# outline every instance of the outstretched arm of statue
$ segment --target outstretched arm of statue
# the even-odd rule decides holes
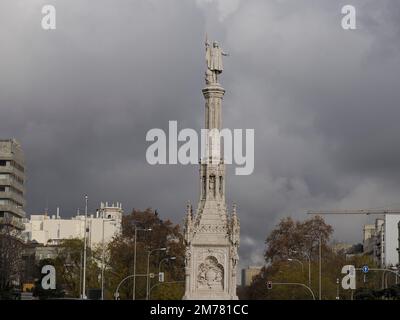
[[[221,54],[224,56],[230,56],[230,54],[222,51]]]

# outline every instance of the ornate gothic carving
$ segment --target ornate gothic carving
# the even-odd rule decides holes
[[[189,247],[186,247],[185,252],[185,264],[187,267],[190,263],[191,259],[191,255],[192,255],[191,251]]]
[[[218,225],[204,224],[200,226],[199,231],[202,232],[211,233],[215,233],[226,232],[227,229],[225,225]]]
[[[212,175],[211,174],[209,182],[209,187],[210,193],[214,198],[215,194],[215,177],[216,176]]]
[[[212,256],[208,256],[203,263],[200,264],[198,269],[197,284],[199,289],[204,289],[223,290],[223,286],[224,270],[222,264],[218,263],[218,259]]]

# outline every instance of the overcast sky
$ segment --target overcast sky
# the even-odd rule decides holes
[[[25,150],[28,173],[28,213],[41,213],[47,205],[52,213],[60,205],[62,216],[71,216],[84,205],[83,195],[88,192],[91,211],[102,201],[121,201],[126,211],[150,207],[157,209],[162,217],[181,223],[187,200],[198,203],[198,167],[177,165],[151,166],[145,160],[147,131],[153,128],[167,129],[169,120],[177,120],[179,128],[201,129],[204,119],[204,101],[201,91],[204,85],[204,35],[217,40],[231,56],[224,59],[224,72],[220,81],[227,91],[223,104],[223,120],[225,128],[255,128],[255,170],[251,176],[234,176],[233,167],[228,168],[227,185],[228,206],[237,201],[241,224],[241,266],[260,263],[266,235],[282,217],[307,218],[307,209],[400,207],[400,152],[398,148],[400,133],[400,2],[396,0],[318,0],[68,0],[1,0],[0,5],[0,138],[16,137]],[[372,220],[364,217],[340,217],[326,219],[335,227],[335,239],[359,243],[362,238],[362,224]],[[41,28],[41,9],[44,4],[54,4],[57,10],[57,30],[45,31]],[[357,30],[347,31],[341,28],[341,6],[351,4],[357,8]]]

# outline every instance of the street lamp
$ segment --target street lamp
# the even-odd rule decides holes
[[[168,249],[164,247],[163,248],[159,248],[148,251],[147,264],[147,275],[146,292],[146,300],[149,300],[149,271],[150,257],[153,252],[160,251],[165,251]]]
[[[84,196],[85,200],[85,210],[84,229],[84,244],[83,263],[83,276],[82,295],[82,299],[86,299],[86,266],[87,246],[87,223],[88,203],[88,196],[86,195]]]
[[[106,221],[111,222],[115,222],[115,220],[114,219],[110,219],[108,220],[104,219],[104,210],[103,208],[102,225],[102,261],[101,280],[101,300],[104,300],[104,278],[105,260],[105,241],[104,236],[105,232],[104,227]]]
[[[172,284],[181,283],[185,283],[185,280],[181,281],[174,281],[164,282],[160,283],[160,282],[155,284],[150,288],[149,293],[149,298],[151,297],[151,293],[154,288],[163,284]]]
[[[319,300],[321,300],[322,292],[322,280],[321,282],[322,274],[322,237],[320,234],[318,238],[319,244]],[[312,238],[312,236],[310,235],[305,235],[306,238]]]
[[[315,300],[315,296],[314,293],[311,288],[306,285],[302,283],[294,283],[286,282],[288,283],[276,282],[268,281],[267,283],[267,287],[268,289],[272,289],[272,285],[279,285],[296,286],[301,286],[305,288],[311,293],[313,300]]]
[[[167,257],[161,260],[159,264],[159,274],[161,271],[161,264],[165,261],[172,260],[176,260],[176,257],[174,256],[172,257]]]
[[[164,272],[162,278],[161,275],[161,266],[164,261],[169,261],[176,260],[176,257],[174,256],[170,257],[167,257],[163,259],[159,262],[158,274],[159,280],[157,281],[161,282],[165,282],[165,279]],[[151,291],[154,286],[149,289],[149,300],[151,296]]]
[[[319,237],[319,300],[321,300],[322,294],[322,253],[321,234]]]
[[[127,279],[136,277],[137,276],[148,276],[145,274],[141,274],[137,275],[129,275],[122,279],[118,285],[116,289],[114,294],[115,300],[119,300],[119,289],[123,282],[125,282]]]
[[[308,286],[311,287],[311,258],[310,254],[309,254],[305,252],[301,252],[307,257],[308,263]],[[297,252],[298,254],[298,251],[292,250],[291,251],[291,252],[296,254]]]
[[[133,289],[132,300],[135,300],[136,284],[136,259],[137,261],[136,256],[137,249],[136,251],[137,243],[137,231],[145,231],[143,232],[150,231],[148,232],[152,231],[152,228],[137,228],[136,224],[135,227],[135,231],[134,240],[135,238],[134,245],[134,268],[133,275],[134,273],[133,282]]]
[[[303,273],[304,269],[304,266],[302,262],[298,259],[292,258],[291,258],[286,259],[290,262],[297,262],[301,265],[302,271]]]

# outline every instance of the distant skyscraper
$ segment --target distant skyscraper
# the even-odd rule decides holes
[[[225,167],[218,136],[216,141],[211,135],[207,143],[205,156],[201,159],[200,170],[200,193],[197,211],[195,215],[192,214],[192,206],[188,204],[185,222],[185,240],[186,244],[185,263],[185,270],[186,282],[184,299],[194,300],[199,299],[237,299],[236,289],[239,237],[239,220],[237,216],[235,206],[229,215],[225,200]],[[226,55],[215,41],[211,47],[206,40],[206,59],[207,63],[206,80],[206,87],[202,90],[206,101],[205,106],[206,119],[205,128],[211,130],[221,130],[222,122],[222,99],[225,91],[218,82],[218,77],[222,71],[222,55]]]
[[[16,231],[21,231],[24,227],[22,220],[25,216],[25,163],[23,151],[19,143],[14,139],[9,139],[5,140],[0,140],[0,228],[7,226],[11,226]]]

